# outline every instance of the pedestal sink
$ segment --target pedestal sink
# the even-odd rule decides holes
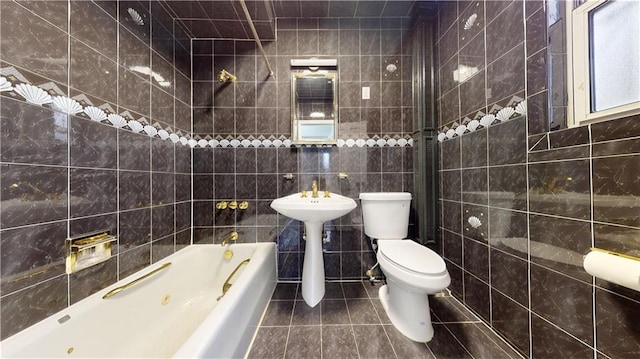
[[[324,222],[341,217],[356,208],[356,203],[353,199],[340,195],[331,193],[328,198],[321,194],[316,198],[309,196],[303,198],[300,192],[274,200],[270,206],[281,214],[305,223],[306,243],[302,279],[302,297],[311,308],[318,304],[325,294],[325,284],[324,265],[322,249],[322,234]]]

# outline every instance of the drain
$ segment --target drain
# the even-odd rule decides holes
[[[170,294],[166,294],[162,297],[161,304],[163,305],[167,305],[169,302],[171,297]]]

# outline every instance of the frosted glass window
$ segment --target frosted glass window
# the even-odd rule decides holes
[[[591,103],[590,108],[592,113],[632,103],[640,100],[640,1],[629,1],[624,0],[607,2],[590,12],[589,26],[590,34],[590,55]]]

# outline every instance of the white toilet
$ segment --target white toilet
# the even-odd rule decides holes
[[[431,340],[434,333],[429,311],[428,295],[443,291],[450,283],[450,277],[443,260],[437,253],[418,243],[405,238],[408,230],[411,194],[400,192],[386,192],[382,193],[361,193],[359,197],[361,201],[365,235],[377,240],[378,247],[377,258],[381,269],[387,280],[387,285],[382,286],[379,291],[380,300],[393,325],[404,335],[410,339],[419,342],[427,342]]]

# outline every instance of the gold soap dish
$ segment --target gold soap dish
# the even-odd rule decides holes
[[[110,230],[101,230],[80,235],[66,239],[66,273],[70,274],[91,266],[108,260],[111,256],[111,246],[113,242],[117,241],[117,237],[110,234]]]

